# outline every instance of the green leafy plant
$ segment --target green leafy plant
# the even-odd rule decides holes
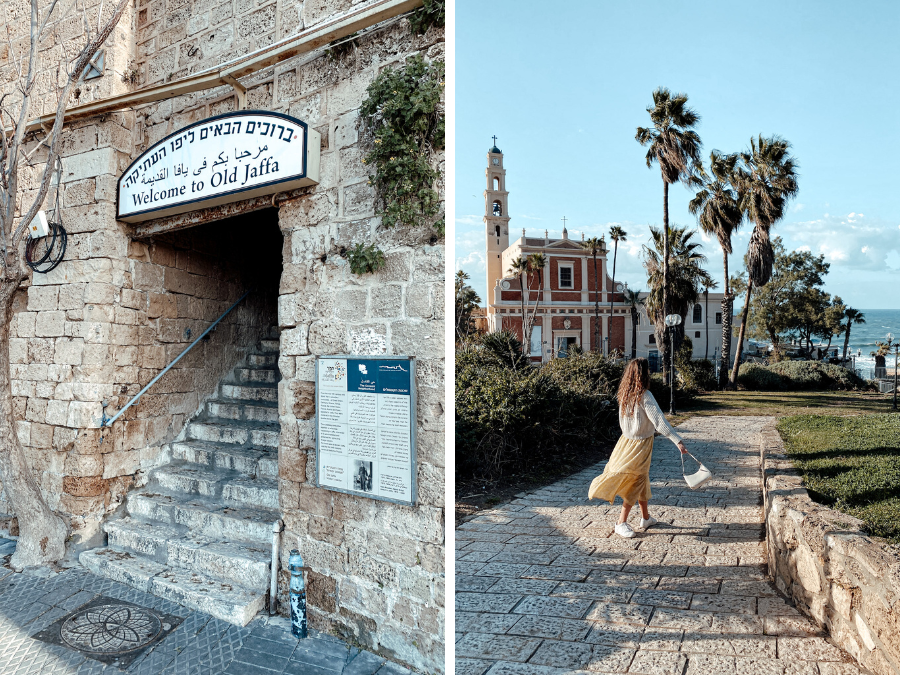
[[[443,235],[444,221],[439,218],[441,198],[434,186],[440,175],[431,165],[432,152],[444,148],[445,119],[441,97],[444,84],[444,62],[426,63],[421,56],[412,56],[400,69],[386,68],[367,89],[367,96],[360,109],[362,125],[369,136],[371,149],[362,161],[374,168],[375,173],[369,176],[370,184],[375,185],[384,225],[433,226]]]
[[[445,23],[445,0],[424,0],[423,6],[414,12],[410,17],[410,28],[413,33],[421,35],[425,33],[433,26],[438,26],[443,28]]]
[[[366,246],[359,242],[356,247],[347,251],[347,256],[350,266],[352,272],[358,275],[362,275],[368,273],[373,273],[385,266],[385,258],[384,253],[373,244]]]

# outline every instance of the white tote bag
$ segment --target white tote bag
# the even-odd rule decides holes
[[[693,490],[698,488],[712,478],[712,475],[709,469],[699,460],[688,452],[689,453],[681,453],[683,476],[689,488]],[[684,460],[684,455],[687,454],[699,464],[699,469],[696,473],[689,475],[685,473]]]

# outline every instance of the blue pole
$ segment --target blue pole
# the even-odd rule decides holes
[[[298,550],[294,549],[290,553],[288,566],[291,574],[290,585],[290,603],[292,634],[299,639],[308,638],[306,595],[304,572],[307,568],[303,564],[303,560]]]

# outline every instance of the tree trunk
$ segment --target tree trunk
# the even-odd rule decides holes
[[[742,312],[742,319],[738,344],[736,351],[731,377],[730,384],[731,389],[737,390],[737,379],[741,358],[742,346],[745,335],[749,312],[751,294],[753,285],[752,280],[748,280],[748,284],[744,308]]]
[[[593,261],[595,280],[594,286],[595,300],[595,325],[594,329],[595,337],[595,351],[601,351],[600,332],[599,291],[598,290],[598,275],[597,264],[596,249],[592,249],[593,253]]]
[[[636,359],[637,343],[638,317],[636,309],[632,309],[632,326],[633,330],[632,335],[632,343],[631,358]]]
[[[704,314],[705,322],[705,329],[706,335],[704,356],[704,360],[708,360],[709,333],[708,330],[708,298],[709,292],[707,288],[704,292],[705,302]]]
[[[9,325],[13,297],[19,285],[18,281],[7,280],[0,283],[0,306],[3,320],[0,324],[0,479],[9,498],[14,507],[19,527],[19,538],[15,552],[9,564],[16,572],[28,567],[56,561],[64,557],[68,528],[61,518],[50,509],[42,495],[18,438],[16,421],[13,414],[10,369],[9,344]]]
[[[526,291],[525,284],[526,273],[520,275],[520,291],[522,311],[521,327],[522,331],[523,349],[523,354],[530,360],[530,345],[525,344],[526,322],[526,304],[525,295]]]
[[[848,324],[846,329],[845,338],[843,349],[842,361],[847,361],[847,355],[852,322],[848,319]]]
[[[724,267],[724,296],[721,304],[722,310],[722,344],[719,377],[719,388],[725,390],[727,381],[727,371],[730,358],[732,334],[733,297],[730,292],[729,276],[728,269],[728,255],[723,249]]]
[[[529,346],[529,355],[530,353],[530,342],[534,323],[541,296],[543,283],[541,270],[539,269],[537,273],[538,281],[538,285],[537,294],[533,308],[531,317],[528,323],[528,328],[526,341]],[[529,297],[530,295],[530,282],[528,287]]]
[[[663,322],[668,314],[667,299],[667,295],[669,264],[669,221],[668,198],[669,185],[663,177],[664,187],[664,212],[663,216],[664,232],[664,250],[663,273],[662,306],[662,316]],[[669,369],[669,361],[667,349],[670,345],[664,339],[660,352],[662,359],[662,370],[665,379]],[[665,332],[664,326],[662,331]]]
[[[611,327],[615,289],[615,273],[616,269],[617,247],[618,242],[617,238],[614,242],[614,254],[612,278],[612,291],[610,295],[610,307],[609,330],[611,336]],[[607,355],[609,354],[610,348],[609,350],[610,343],[608,339],[607,344]]]

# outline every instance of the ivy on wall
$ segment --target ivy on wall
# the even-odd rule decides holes
[[[376,171],[370,177],[370,184],[375,186],[384,225],[433,226],[443,235],[444,229],[443,219],[438,217],[440,210],[440,196],[433,186],[440,176],[431,165],[432,152],[444,148],[445,119],[441,98],[444,81],[444,62],[427,63],[419,55],[408,58],[402,68],[386,68],[370,85],[360,110],[362,125],[370,137],[371,150],[362,161]]]
[[[433,26],[437,25],[443,28],[445,23],[445,0],[424,0],[423,6],[414,12],[410,17],[410,27],[413,33],[418,34],[424,34]]]
[[[346,253],[351,270],[354,274],[361,275],[368,273],[373,273],[384,267],[386,261],[383,252],[373,244],[365,247],[362,243],[358,243],[355,248],[348,250]]]

